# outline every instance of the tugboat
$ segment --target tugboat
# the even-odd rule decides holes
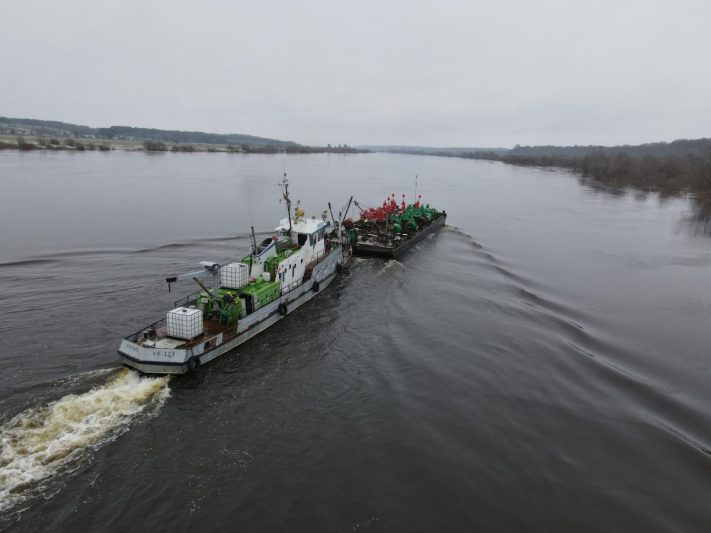
[[[415,204],[406,205],[404,193],[399,207],[393,193],[377,208],[364,208],[358,202],[354,203],[361,211],[359,219],[354,222],[350,219],[345,219],[344,226],[347,231],[353,247],[353,254],[361,256],[378,256],[393,259],[397,259],[418,242],[444,225],[447,215],[445,211],[439,211],[427,205],[422,204],[421,195],[417,196]]]
[[[298,204],[293,214],[285,173],[281,185],[288,216],[280,221],[273,236],[258,244],[252,227],[252,252],[240,261],[222,266],[209,260],[200,262],[205,270],[166,278],[168,286],[184,277],[192,277],[201,289],[176,303],[165,317],[124,338],[117,350],[123,364],[148,374],[183,374],[194,371],[263,331],[310,300],[329,285],[349,262],[353,250],[342,224],[351,203],[351,198],[340,220],[327,221],[328,212],[324,211],[320,219],[307,217]],[[212,275],[213,287],[206,286],[198,277]]]

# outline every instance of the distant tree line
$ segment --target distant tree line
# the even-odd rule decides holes
[[[189,145],[174,145],[171,147],[171,151],[176,152],[184,152],[189,153],[197,151],[197,149],[192,145],[187,144]]]
[[[549,155],[522,155],[523,150],[514,150],[499,157],[500,161],[510,164],[528,166],[561,167],[570,169],[600,182],[619,187],[631,187],[648,191],[655,191],[665,194],[674,194],[693,193],[697,198],[711,202],[711,140],[704,139],[696,141],[678,141],[674,143],[658,143],[636,147],[605,147],[577,155],[569,155],[576,152],[561,150],[558,154],[549,149]]]
[[[225,151],[229,153],[268,154],[287,153],[285,154],[320,153],[364,153],[368,150],[355,149],[347,145],[339,145],[335,147],[310,147],[301,145],[287,146],[280,146],[271,144],[263,145],[250,145],[245,143],[238,145],[229,145],[220,151],[215,145],[205,145],[197,147],[190,144],[175,144],[170,146],[162,141],[154,140],[148,140],[143,142],[143,150],[149,152],[163,152],[167,151],[178,152],[212,152]]]
[[[108,128],[97,128],[98,135],[104,138],[118,140],[154,140],[169,143],[180,143],[226,145],[248,144],[252,146],[262,146],[271,145],[279,147],[297,146],[297,143],[240,134],[217,134],[201,132],[164,130],[121,126],[112,126]]]
[[[367,153],[368,150],[354,148],[344,144],[335,146],[328,145],[325,147],[317,147],[298,145],[282,147],[271,145],[255,146],[246,144],[242,144],[238,146],[228,146],[228,151],[238,153],[255,153],[270,154],[283,152],[289,154],[338,153]]]
[[[95,143],[93,139],[101,139],[113,141],[129,141],[141,144],[146,152],[161,152],[165,151],[180,152],[217,152],[274,154],[279,153],[297,154],[302,153],[362,153],[367,151],[342,144],[319,147],[304,146],[291,141],[285,141],[241,134],[218,134],[190,131],[180,131],[130,127],[126,126],[113,126],[106,128],[96,128],[55,121],[0,117],[0,134],[22,137],[39,137],[37,141],[25,140],[20,142],[0,141],[0,148],[30,150],[38,148],[83,150],[88,149],[96,149],[103,150],[106,144]],[[69,138],[73,144],[58,143],[50,145],[41,139]]]
[[[524,146],[516,145],[513,149],[506,151],[504,155],[517,156],[561,156],[578,158],[601,153],[612,155],[624,153],[634,157],[641,157],[647,155],[656,157],[673,156],[683,156],[687,154],[699,154],[711,148],[711,139],[683,139],[667,142],[648,143],[639,145],[629,145],[607,146],[592,145],[584,146],[579,145],[571,146]]]
[[[244,143],[253,146],[273,145],[278,147],[299,146],[294,142],[242,134],[220,134],[190,131],[165,130],[146,128],[139,128],[124,126],[111,126],[107,128],[98,128],[55,121],[48,121],[31,119],[0,117],[0,134],[11,135],[50,137],[68,137],[84,139],[126,140],[135,141],[156,140],[169,143],[230,145],[239,145]]]
[[[711,148],[704,153],[696,154],[652,156],[652,155],[634,156],[623,152],[612,155],[600,152],[579,158],[572,162],[571,168],[577,169],[584,175],[608,184],[619,186],[629,186],[645,190],[657,191],[668,194],[678,194],[691,191],[698,196],[711,200]]]
[[[18,136],[14,142],[7,140],[0,140],[0,149],[16,149],[24,151],[39,150],[39,149],[48,150],[62,150],[85,151],[89,150],[108,151],[112,149],[108,144],[101,142],[93,142],[81,141],[74,139],[66,139],[62,141],[55,138],[40,138],[33,140],[26,137]]]
[[[601,146],[517,146],[510,150],[487,150],[408,148],[390,148],[390,152],[499,161],[514,165],[568,168],[590,178],[610,185],[622,187],[627,186],[649,191],[656,191],[666,194],[682,194],[691,191],[699,200],[711,202],[711,139],[682,140],[670,142],[651,143],[632,146],[628,145],[607,147]]]
[[[156,140],[146,140],[143,144],[144,150],[148,152],[163,152],[167,151],[168,147],[164,142]]]

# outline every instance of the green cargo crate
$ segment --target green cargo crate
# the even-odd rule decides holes
[[[242,294],[243,296],[252,298],[252,309],[256,310],[279,298],[281,294],[281,289],[279,281],[265,282],[260,282],[258,281],[242,289]]]

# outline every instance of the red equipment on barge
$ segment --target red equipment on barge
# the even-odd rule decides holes
[[[407,205],[404,193],[399,206],[393,192],[380,206],[373,208],[365,208],[355,201],[355,205],[361,210],[360,218],[356,221],[346,220],[345,227],[348,231],[353,247],[353,251],[356,255],[367,256],[379,256],[391,258],[398,258],[415,244],[445,224],[447,213],[422,204],[420,194],[414,204]]]

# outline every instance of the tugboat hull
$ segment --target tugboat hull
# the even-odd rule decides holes
[[[276,300],[238,321],[236,325],[219,332],[206,333],[198,342],[193,341],[189,343],[190,347],[174,346],[147,346],[141,341],[139,332],[122,340],[118,350],[120,361],[124,364],[146,374],[184,374],[194,371],[199,367],[228,352],[260,333],[309,301],[334,280],[339,270],[338,265],[346,262],[342,247],[331,252],[314,268],[310,278]]]

